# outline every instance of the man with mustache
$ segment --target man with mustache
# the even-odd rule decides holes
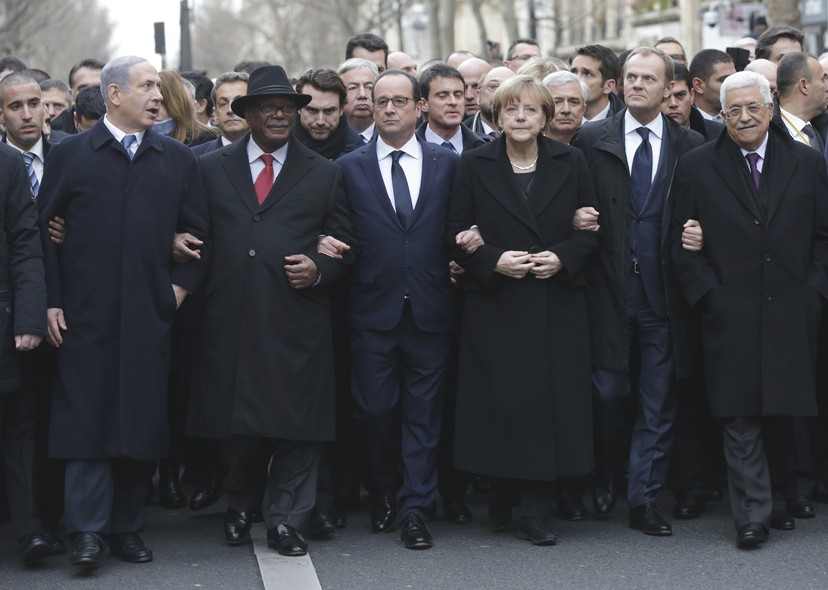
[[[586,103],[588,96],[588,87],[578,76],[570,72],[560,71],[549,74],[543,81],[553,98],[555,109],[555,114],[548,128],[547,136],[563,143],[569,144],[582,123],[586,108]]]

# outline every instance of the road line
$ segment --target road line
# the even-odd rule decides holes
[[[279,555],[277,551],[269,548],[267,544],[266,530],[262,523],[252,526],[251,536],[263,583],[265,590],[322,590],[309,554],[302,557],[287,557]]]

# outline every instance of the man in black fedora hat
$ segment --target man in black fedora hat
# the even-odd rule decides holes
[[[192,435],[224,440],[223,461],[228,472],[225,484],[229,505],[225,520],[225,538],[231,546],[246,541],[251,524],[250,511],[263,497],[262,510],[270,546],[284,555],[304,555],[308,549],[302,533],[315,502],[320,443],[334,439],[334,374],[328,294],[330,285],[345,274],[353,255],[347,252],[339,259],[316,253],[318,236],[329,235],[353,245],[348,212],[338,167],[291,138],[297,110],[308,104],[311,96],[295,93],[282,66],[263,66],[250,74],[247,94],[235,99],[230,108],[249,123],[250,135],[224,148],[201,156],[200,162],[213,222],[210,269],[205,291],[206,305],[191,408]]]

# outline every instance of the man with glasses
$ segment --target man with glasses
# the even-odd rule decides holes
[[[791,452],[792,418],[817,415],[814,379],[820,309],[828,295],[828,177],[821,152],[797,142],[771,122],[773,106],[768,80],[754,72],[740,72],[727,77],[720,89],[727,134],[680,158],[673,187],[672,257],[685,297],[700,313],[706,380],[712,414],[722,420],[731,509],[737,532],[737,546],[744,549],[767,541],[769,527],[776,528],[774,514],[785,510],[786,465]],[[681,247],[682,226],[690,217],[698,220],[704,230],[704,249],[692,252]]]
[[[499,66],[492,69],[483,76],[479,82],[478,100],[479,110],[474,116],[466,119],[463,124],[479,135],[495,138],[499,136],[499,129],[493,119],[493,97],[494,93],[504,81],[516,74],[512,70],[504,66]]]
[[[507,57],[502,64],[515,72],[516,72],[527,62],[534,57],[540,57],[541,53],[539,45],[537,41],[533,39],[523,38],[525,39],[518,39],[512,43],[507,52]]]
[[[308,549],[303,534],[315,501],[321,442],[333,440],[335,421],[333,356],[328,287],[346,272],[352,255],[346,251],[339,259],[316,253],[318,236],[329,235],[353,244],[339,168],[291,137],[298,109],[306,106],[312,97],[295,92],[282,66],[264,66],[251,73],[246,94],[232,101],[232,111],[247,121],[251,133],[226,148],[201,156],[201,168],[212,217],[211,265],[205,292],[206,302],[201,346],[197,358],[190,412],[195,437],[225,440],[223,456],[226,470],[225,489],[229,504],[224,523],[225,538],[230,546],[246,542],[251,524],[251,509],[262,500],[262,514],[268,530],[268,545],[287,557],[304,555]]]
[[[387,532],[396,527],[399,513],[403,545],[414,550],[431,547],[433,538],[425,522],[431,517],[437,494],[438,441],[441,428],[443,390],[454,323],[450,287],[449,261],[443,244],[448,200],[458,157],[450,151],[416,138],[415,129],[420,109],[420,90],[416,78],[400,70],[387,70],[376,81],[373,88],[373,103],[378,135],[377,140],[339,159],[359,253],[353,276],[349,307],[352,360],[352,389],[367,462],[371,523],[374,532]],[[399,480],[401,462],[403,478]]]

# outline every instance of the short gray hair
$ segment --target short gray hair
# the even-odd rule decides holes
[[[722,109],[725,110],[727,105],[725,99],[726,95],[729,90],[754,87],[758,87],[762,98],[765,103],[773,103],[769,80],[756,72],[742,71],[730,75],[723,81],[720,91],[720,100],[722,105]]]
[[[128,89],[131,83],[130,70],[133,65],[149,61],[144,58],[136,56],[127,55],[114,58],[109,61],[104,67],[101,73],[101,93],[106,102],[108,99],[108,87],[113,84],[123,89]]]
[[[215,80],[211,94],[211,98],[214,104],[216,103],[216,96],[218,88],[224,84],[235,82],[243,82],[247,85],[249,78],[248,73],[231,71],[230,72],[226,72],[218,76]]]
[[[584,103],[586,104],[588,95],[588,88],[584,82],[577,75],[567,71],[558,71],[548,74],[543,80],[543,84],[548,87],[560,87],[574,82],[578,84],[581,91]]]
[[[375,63],[361,58],[350,58],[341,64],[337,70],[337,74],[341,76],[351,70],[361,68],[369,69],[374,74],[375,78],[379,76],[379,70]]]

